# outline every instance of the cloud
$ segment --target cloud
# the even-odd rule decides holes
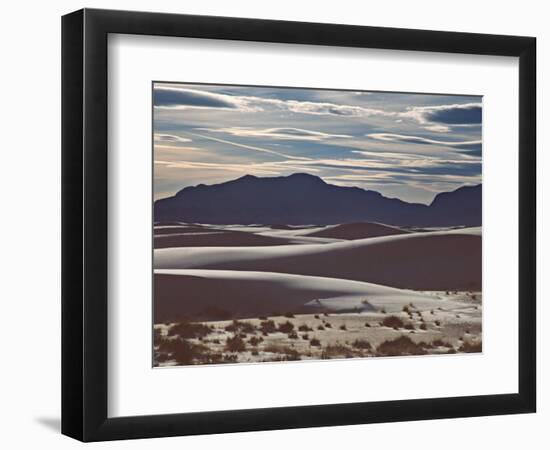
[[[481,103],[466,103],[464,104],[457,104],[433,106],[416,106],[401,114],[401,116],[411,118],[422,124],[427,125],[431,131],[448,131],[448,125],[474,125],[481,124],[482,116],[482,107]]]
[[[245,97],[235,96],[185,88],[181,88],[161,86],[155,86],[153,103],[156,108],[185,109],[192,108],[207,108],[224,109],[247,110],[254,110],[248,106],[248,102]]]
[[[187,138],[175,135],[154,133],[154,142],[157,143],[164,143],[168,144],[173,143],[171,144],[177,143],[175,144],[182,143],[187,143],[192,142],[192,139]]]
[[[310,158],[307,158],[290,155],[273,150],[260,147],[243,144],[232,141],[221,139],[201,134],[189,132],[186,132],[187,134],[209,140],[233,146],[250,150],[257,152],[270,154],[289,159],[296,160],[306,160]]]
[[[426,138],[417,136],[393,134],[389,133],[372,133],[365,135],[372,139],[384,141],[431,145],[450,147],[471,151],[476,153],[481,151],[482,140],[464,141],[445,141]]]
[[[280,109],[296,113],[315,115],[328,115],[354,117],[367,117],[376,115],[385,116],[394,116],[398,113],[358,106],[321,102],[290,100],[260,97],[231,95],[180,87],[158,85],[154,87],[154,104],[155,108],[172,109],[209,108],[250,112],[262,111],[266,108]]]
[[[201,129],[207,131],[228,134],[239,137],[251,137],[287,140],[318,141],[335,138],[350,138],[353,136],[345,135],[333,134],[296,128],[275,128],[259,129],[240,127],[231,127],[227,128],[217,128],[219,129],[205,128]]]
[[[342,105],[331,103],[300,101],[290,100],[285,102],[288,109],[293,112],[305,114],[322,115],[329,115],[355,117],[386,116],[395,116],[396,112],[390,112],[377,109],[367,108],[359,106],[347,105]]]

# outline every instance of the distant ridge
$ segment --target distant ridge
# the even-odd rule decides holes
[[[460,187],[454,191],[441,193],[436,196],[430,205],[406,202],[399,199],[388,198],[375,191],[358,188],[332,185],[313,175],[302,173],[296,173],[288,176],[276,177],[258,177],[249,175],[219,184],[190,186],[181,190],[173,197],[157,200],[154,205],[154,222],[183,222],[221,224],[286,224],[291,225],[314,224],[324,225],[368,221],[400,226],[421,226],[426,227],[449,226],[481,226],[481,209],[482,185]]]

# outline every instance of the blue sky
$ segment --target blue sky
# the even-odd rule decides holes
[[[375,190],[388,197],[396,197],[411,202],[429,203],[438,192],[453,190],[461,186],[481,183],[481,96],[463,96],[238,86],[206,85],[175,83],[153,83],[154,141],[154,199],[170,196],[188,185],[219,183],[248,174],[259,176],[279,176],[299,172],[309,173],[320,177],[329,183]]]

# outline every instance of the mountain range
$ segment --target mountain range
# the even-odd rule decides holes
[[[172,221],[215,224],[281,224],[294,225],[317,224],[322,225],[366,221],[401,226],[430,227],[449,226],[481,226],[481,213],[482,185],[464,186],[450,192],[439,193],[429,205],[408,202],[395,198],[388,198],[375,191],[354,187],[332,185],[313,175],[302,173],[296,173],[288,176],[274,177],[258,177],[249,175],[219,184],[190,186],[181,190],[171,197],[157,200],[154,205],[154,222],[168,222]]]

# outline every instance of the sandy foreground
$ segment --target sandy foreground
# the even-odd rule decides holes
[[[424,292],[428,296],[433,296],[441,306],[422,311],[413,304],[404,305],[400,312],[391,313],[384,311],[349,313],[289,314],[285,316],[268,316],[250,319],[185,323],[165,323],[155,325],[155,364],[162,367],[185,364],[209,364],[327,359],[337,359],[357,357],[396,356],[431,354],[471,353],[481,351],[482,304],[480,292]],[[183,338],[189,343],[184,352],[173,354],[171,343],[178,343]]]

